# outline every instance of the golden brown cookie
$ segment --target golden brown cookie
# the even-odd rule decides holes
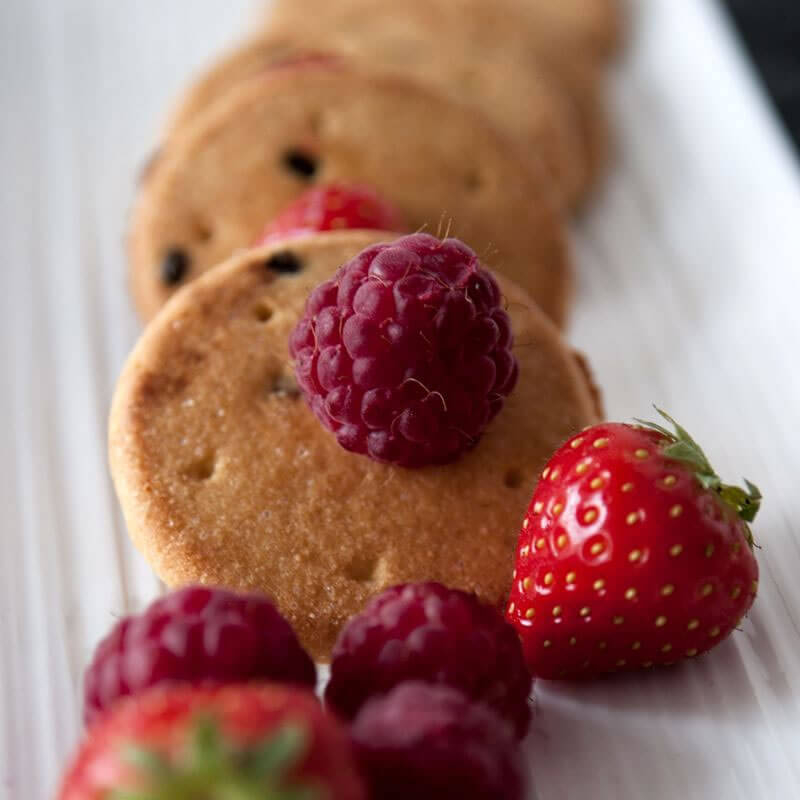
[[[624,37],[626,13],[621,0],[406,0],[401,4],[388,4],[381,0],[274,0],[266,5],[260,17],[261,25],[289,26],[299,31],[329,31],[339,26],[354,29],[357,25],[365,36],[396,26],[406,28],[425,20],[432,26],[449,24],[449,28],[439,27],[439,38],[431,44],[446,50],[469,45],[478,57],[484,55],[483,47],[493,50],[503,43],[517,51],[533,49],[541,53],[559,53],[571,59],[599,65],[611,58],[619,48]]]
[[[584,61],[592,60],[601,63],[608,60],[618,51],[624,37],[626,15],[622,0],[505,0],[505,2],[513,2],[522,7],[527,15],[538,47],[544,51],[565,53]]]
[[[189,87],[171,118],[167,133],[171,137],[190,125],[216,101],[242,81],[310,53],[328,53],[345,57],[370,70],[407,76],[434,87],[458,101],[480,108],[503,133],[516,140],[533,158],[541,161],[552,181],[552,192],[561,206],[574,208],[583,197],[591,181],[579,119],[571,101],[536,63],[531,56],[525,66],[504,51],[484,54],[477,62],[474,54],[460,49],[431,47],[424,32],[432,29],[427,26],[393,24],[363,35],[359,31],[339,26],[322,34],[305,31],[268,32],[248,40],[214,64]]]
[[[606,173],[613,155],[614,143],[613,127],[606,106],[606,85],[607,81],[605,73],[581,63],[575,63],[565,67],[551,70],[554,80],[570,103],[574,121],[580,140],[587,189],[581,199],[585,200],[591,196],[591,190],[597,187]],[[542,57],[542,63],[546,63],[546,58]]]
[[[623,16],[616,0],[567,0],[563,8],[553,0],[491,0],[449,0],[435,3],[428,0],[406,0],[401,7],[378,0],[279,0],[266,18],[267,26],[280,40],[302,35],[304,41],[322,46],[334,42],[348,54],[414,74],[416,78],[455,88],[458,95],[480,105],[516,135],[524,134],[528,123],[538,121],[529,115],[545,107],[538,98],[544,88],[558,120],[557,141],[539,125],[540,140],[546,143],[542,156],[560,186],[565,187],[563,198],[568,207],[576,207],[594,186],[606,167],[604,155],[608,148],[608,122],[603,100],[605,71],[595,49],[584,45],[588,35],[580,26],[570,35],[569,18],[583,19],[586,29],[610,47]],[[586,4],[585,15],[577,14],[581,3]],[[561,8],[548,11],[548,4]]]
[[[302,314],[308,292],[365,247],[392,235],[366,232],[341,232],[295,240],[241,254],[181,290],[149,325],[129,359],[116,390],[110,418],[110,458],[114,481],[132,538],[162,579],[172,586],[197,581],[265,592],[273,596],[315,658],[325,660],[341,625],[375,593],[396,582],[432,579],[474,591],[499,607],[507,594],[519,525],[539,470],[552,452],[571,433],[596,421],[600,413],[584,370],[552,324],[522,290],[499,278],[514,326],[520,373],[518,385],[475,449],[451,465],[412,470],[389,466],[345,451],[317,421],[297,391],[288,355],[288,336]],[[302,267],[292,274],[273,269],[293,259]]]
[[[448,230],[471,245],[491,267],[520,283],[559,325],[564,322],[571,285],[571,272],[563,223],[549,196],[548,182],[540,170],[475,111],[403,78],[371,76],[339,64],[313,64],[271,72],[235,86],[166,148],[142,184],[133,216],[129,243],[132,290],[142,317],[150,318],[174,290],[241,248],[251,245],[264,226],[313,183],[350,182],[371,186],[407,219],[411,229]]]

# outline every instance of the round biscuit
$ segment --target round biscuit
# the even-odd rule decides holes
[[[500,125],[517,136],[536,131],[545,161],[560,188],[565,207],[576,208],[592,190],[605,170],[609,130],[604,98],[605,63],[621,42],[624,17],[621,0],[459,0],[435,3],[428,0],[406,0],[401,10],[380,0],[278,0],[265,18],[266,30],[282,37],[294,35],[322,45],[335,42],[351,54],[361,53],[369,62],[387,64],[422,79],[440,83],[484,108]],[[548,107],[557,113],[548,115],[550,122],[558,121],[555,140],[550,127],[541,127],[549,119],[530,115],[542,113]],[[544,89],[549,102],[541,102]]]
[[[528,158],[474,110],[451,101],[436,92],[399,77],[369,75],[337,62],[274,71],[238,84],[166,147],[142,181],[132,220],[129,241],[131,287],[139,312],[147,320],[176,289],[174,264],[178,258],[180,283],[186,283],[243,247],[251,246],[264,226],[313,183],[350,182],[369,185],[397,208],[412,230],[447,231],[467,241],[491,267],[522,285],[558,325],[564,323],[571,287],[571,271],[564,224],[550,197],[548,181]]]
[[[475,449],[451,465],[413,470],[390,466],[344,451],[315,418],[297,390],[288,353],[288,336],[303,313],[307,293],[363,248],[393,236],[374,232],[341,232],[313,236],[243,253],[209,272],[174,296],[146,329],[127,362],[116,390],[110,416],[109,445],[112,474],[131,537],[161,578],[171,586],[196,582],[264,592],[273,597],[316,659],[325,660],[340,628],[372,595],[395,583],[430,579],[472,591],[499,608],[508,594],[518,529],[539,472],[552,452],[572,433],[596,421],[602,411],[584,365],[525,292],[498,275],[515,331],[515,352],[521,369],[518,385]],[[301,268],[295,273],[275,272],[275,264],[285,264],[289,253]]]
[[[567,59],[601,66],[617,52],[623,40],[627,15],[623,0],[489,0],[404,0],[402,7],[377,0],[273,0],[260,15],[260,26],[286,26],[301,32],[325,32],[342,28],[359,31],[363,36],[374,35],[394,26],[417,32],[422,23],[440,35],[433,45],[445,50],[469,49],[481,55],[504,47],[516,54],[532,50],[550,57],[558,53],[566,66]]]
[[[504,50],[485,54],[477,61],[471,52],[426,46],[426,39],[413,26],[392,24],[366,35],[340,26],[324,32],[270,31],[250,38],[217,61],[194,81],[181,98],[169,121],[166,134],[168,139],[178,134],[239,83],[263,72],[303,58],[307,54],[328,54],[344,58],[372,71],[406,76],[433,87],[459,102],[478,107],[500,131],[514,140],[546,169],[556,201],[565,208],[577,207],[591,184],[590,168],[584,155],[583,132],[572,108],[573,101],[530,56],[525,66]]]

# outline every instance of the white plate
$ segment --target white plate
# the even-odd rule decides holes
[[[722,474],[758,480],[767,498],[756,531],[762,575],[760,597],[745,629],[707,659],[665,672],[582,687],[540,686],[539,711],[529,745],[539,800],[587,797],[618,800],[722,797],[731,800],[794,798],[800,786],[800,549],[798,545],[800,381],[796,365],[800,338],[800,183],[794,158],[719,12],[709,0],[641,0],[634,43],[620,70],[612,93],[620,137],[619,162],[601,197],[575,230],[581,288],[572,337],[590,354],[613,418],[647,415],[654,400],[669,409],[701,438]],[[2,247],[0,441],[0,702],[0,799],[47,798],[80,731],[79,681],[92,647],[118,615],[140,607],[158,592],[158,584],[127,542],[108,477],[105,453],[105,420],[114,380],[137,331],[125,289],[122,239],[133,182],[168,101],[196,68],[246,26],[248,2],[125,0],[4,0],[0,5],[0,243]]]

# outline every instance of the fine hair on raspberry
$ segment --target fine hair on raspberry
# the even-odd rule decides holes
[[[498,284],[469,247],[457,239],[439,239],[421,232],[369,248],[341,267],[334,277],[316,288],[309,297],[305,313],[290,337],[290,352],[295,362],[298,383],[315,415],[345,449],[408,468],[451,462],[476,445],[514,387],[518,376],[510,319],[503,307]]]

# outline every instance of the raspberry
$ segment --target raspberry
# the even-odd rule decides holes
[[[310,294],[305,314],[291,335],[290,346],[299,384],[316,416],[345,449],[368,455],[375,460],[411,467],[450,462],[475,445],[517,381],[518,367],[512,352],[512,329],[493,276],[482,267],[475,253],[459,240],[414,234],[389,243],[372,246],[339,269],[334,278],[320,285]]]
[[[526,733],[530,717],[528,702],[531,680],[516,633],[497,610],[482,603],[473,595],[432,582],[394,586],[372,599],[362,613],[351,618],[340,634],[332,654],[330,679],[325,694],[326,703],[346,719],[352,719],[370,697],[385,693],[404,681],[415,680],[457,688],[473,700],[485,702],[510,723],[520,738]]]
[[[269,680],[314,687],[316,683],[316,666],[299,643],[293,630],[268,599],[260,595],[239,595],[226,590],[201,587],[187,587],[158,599],[142,613],[121,619],[97,648],[85,675],[84,688],[84,717],[89,725],[119,699],[163,683],[221,683]]]
[[[440,800],[445,797],[463,800],[523,800],[525,780],[520,752],[509,726],[485,704],[471,702],[460,692],[451,688],[410,682],[401,685],[384,697],[373,699],[366,704],[352,725],[352,736],[361,770],[367,780],[370,796],[384,800]]]
[[[407,229],[398,212],[371,189],[359,186],[329,185],[310,189],[301,195],[273,221],[263,231],[256,244],[263,245],[276,242],[286,238],[312,234],[319,231],[351,229],[363,229],[391,231],[402,231]]]

